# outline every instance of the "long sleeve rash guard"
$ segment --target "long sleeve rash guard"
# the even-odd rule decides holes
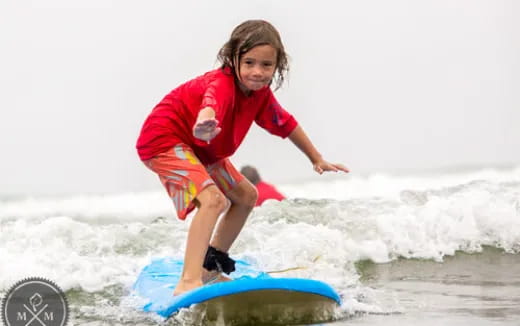
[[[239,88],[235,81],[234,75],[229,68],[219,68],[182,84],[167,95],[155,107],[145,121],[136,145],[141,160],[147,160],[179,143],[183,143],[191,147],[203,165],[208,165],[230,156],[234,153],[242,142],[254,121],[260,126],[272,134],[285,138],[295,129],[298,124],[294,117],[282,108],[269,87],[253,92],[246,96]],[[206,107],[210,107],[215,111],[217,119],[222,130],[210,143],[194,138],[192,130],[200,110]]]

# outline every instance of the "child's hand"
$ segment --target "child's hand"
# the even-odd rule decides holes
[[[217,128],[218,122],[215,118],[206,119],[198,120],[195,124],[193,128],[193,134],[195,138],[205,141],[210,142],[214,137],[220,133],[221,129],[222,128],[218,127]]]
[[[346,173],[350,172],[349,171],[344,165],[340,164],[333,164],[328,162],[324,160],[321,160],[313,164],[314,169],[317,173],[321,174],[326,171],[331,171],[335,172],[342,171]]]

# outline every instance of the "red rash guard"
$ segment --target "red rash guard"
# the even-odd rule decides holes
[[[219,68],[189,81],[181,85],[169,93],[152,111],[145,121],[136,145],[141,160],[147,160],[162,152],[167,151],[176,144],[183,143],[191,147],[199,159],[204,165],[208,165],[230,156],[234,153],[242,142],[254,120],[260,126],[272,134],[285,138],[295,129],[298,124],[294,117],[280,106],[269,87],[253,92],[247,97],[236,84],[234,76],[229,68]],[[200,110],[206,107],[211,107],[214,111],[222,131],[208,144],[204,141],[194,138],[192,130]]]

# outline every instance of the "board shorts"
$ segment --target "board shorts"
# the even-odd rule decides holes
[[[188,145],[182,143],[176,145],[168,151],[159,154],[152,158],[143,162],[148,168],[157,173],[161,182],[164,186],[173,202],[179,219],[185,220],[187,215],[196,207],[193,201],[202,190],[211,185],[215,185],[225,194],[232,190],[244,177],[233,165],[228,158],[219,161],[210,165],[206,166],[202,164]]]

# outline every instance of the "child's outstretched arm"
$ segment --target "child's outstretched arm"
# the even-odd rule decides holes
[[[216,126],[218,126],[218,122],[215,118],[215,111],[210,107],[204,107],[199,113],[197,119],[193,128],[193,134],[195,138],[205,141],[209,143],[219,132],[220,134],[221,128]]]
[[[314,170],[321,175],[325,171],[332,171],[336,172],[341,171],[348,173],[349,171],[344,165],[340,164],[334,164],[330,163],[323,159],[321,155],[314,146],[308,137],[300,126],[298,125],[292,132],[289,136],[289,138],[309,159],[312,162]]]

